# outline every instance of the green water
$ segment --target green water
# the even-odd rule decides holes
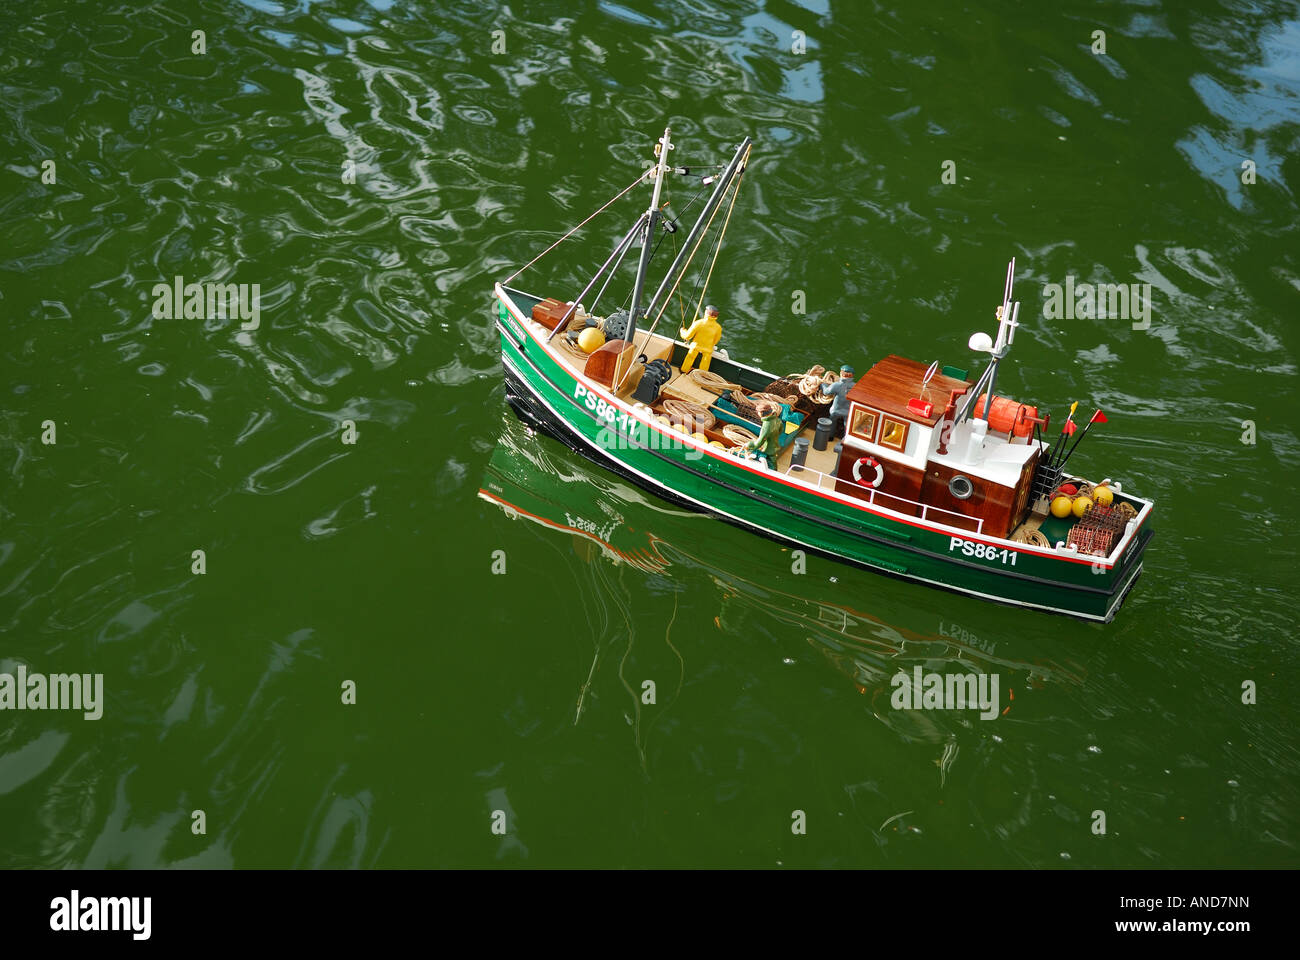
[[[522,4],[171,2],[5,4],[0,12],[0,468],[0,671],[103,673],[103,718],[67,712],[0,712],[0,866],[545,866],[1296,865],[1300,795],[1296,772],[1296,363],[1300,293],[1300,8],[1290,3],[857,4],[848,2]],[[1063,415],[1070,401],[1107,411],[1071,464],[1157,500],[1157,532],[1141,579],[1115,622],[1105,627],[1006,608],[811,559],[802,575],[779,545],[624,491],[587,493],[603,472],[515,424],[505,407],[490,288],[636,176],[666,122],[680,144],[675,163],[715,161],[747,133],[756,150],[711,287],[731,356],[775,368],[869,362],[891,352],[975,368],[966,337],[990,326],[1007,260],[1015,255],[1022,325],[998,390]],[[476,496],[496,449],[581,497],[569,510],[666,541],[664,570],[613,562],[589,542],[518,519]],[[933,672],[996,672],[1006,715],[892,710],[887,676],[918,664]],[[260,284],[260,321],[153,317],[153,284],[189,280]],[[1044,286],[1079,281],[1152,284],[1150,321],[1045,318]],[[568,298],[646,200],[639,197],[519,278],[524,288]]]

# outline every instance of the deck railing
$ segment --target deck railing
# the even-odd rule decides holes
[[[881,492],[873,488],[867,488],[869,492],[866,498],[869,505],[876,506],[877,497],[895,501],[909,508],[920,508],[920,516],[922,520],[929,519],[929,513],[944,514],[957,519],[966,525],[974,524],[974,533],[982,533],[983,518],[975,518],[956,512],[936,507],[896,495]],[[807,472],[818,476],[817,487],[821,487],[823,479],[830,479],[833,485],[839,478],[807,466],[794,464],[788,467],[785,472],[788,475]],[[950,521],[941,519],[937,521],[952,526],[957,526]],[[881,503],[883,509],[889,509],[895,512],[902,512]],[[967,529],[963,525],[960,529]]]

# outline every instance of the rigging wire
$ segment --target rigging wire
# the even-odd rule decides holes
[[[673,286],[648,330],[642,343],[642,349],[649,343],[649,339],[666,309],[682,278],[688,272],[691,262],[698,251],[720,208],[720,204],[712,211],[704,232],[696,242],[686,263],[675,281]],[[729,188],[733,193],[722,230],[725,233],[748,161],[749,154],[753,151],[751,146],[741,164],[741,172]],[[707,289],[708,279],[705,280],[705,292]],[[711,279],[712,265],[708,273]],[[713,258],[716,264],[716,250]]]
[[[643,172],[626,188],[599,208],[580,223],[569,231],[509,277],[502,281],[502,285],[508,284],[523,272],[541,259],[552,250],[567,239],[638,185],[647,175]]]
[[[671,222],[679,224],[681,214],[685,214],[696,202],[706,189],[706,185],[702,185],[692,198],[687,203],[682,209],[681,213],[677,216],[672,218]]]
[[[679,307],[679,311],[681,318],[681,322],[684,327],[685,323],[685,306],[680,293],[678,293]],[[673,245],[674,261],[675,261],[678,254],[678,250],[674,235]]]
[[[678,216],[672,217],[668,222],[679,223],[681,218],[696,202],[705,190],[705,186],[701,186],[700,190],[686,204]],[[665,230],[658,238],[647,263],[652,262],[661,244],[670,231]],[[621,309],[626,310],[631,300],[632,290],[629,290]],[[670,201],[664,203],[664,206],[668,206]],[[674,236],[674,250],[676,249]]]
[[[696,241],[686,263],[678,274],[672,288],[665,298],[649,328],[645,331],[640,348],[643,352],[647,348],[658,323],[671,302],[673,295],[677,290],[682,278],[689,270],[690,265],[708,233],[721,205],[715,206],[703,231]],[[622,378],[618,378],[618,367],[616,364],[615,375],[617,382],[615,393],[622,389],[622,385],[631,369],[624,373]],[[727,189],[734,189],[738,192],[740,178],[738,177]],[[633,342],[635,347],[635,334],[633,334]]]
[[[704,287],[701,291],[696,307],[697,314],[704,299],[721,247],[734,207],[739,191],[740,183],[744,175],[743,168],[737,179],[725,220],[717,239],[717,243],[713,253],[713,257],[705,281]],[[746,161],[749,156],[747,150]]]
[[[696,275],[694,296],[697,300],[695,315],[698,316],[700,312],[700,302],[704,288],[703,282],[704,278],[706,263],[716,262],[718,251],[718,246],[725,231],[720,231],[713,239],[708,257],[702,260]]]
[[[616,273],[624,258],[628,250],[630,250],[632,245],[630,243],[624,247],[617,260],[612,266],[591,307],[587,312],[589,316],[594,316],[598,304],[606,289]]]
[[[702,184],[700,188],[683,209],[683,215],[697,201],[704,191],[707,185]],[[681,316],[681,321],[684,326],[685,322],[685,306],[680,292],[678,293],[679,307],[679,312]],[[674,236],[673,249],[674,247],[674,262],[677,255],[676,241]],[[680,221],[680,217],[674,217],[672,222],[676,223]]]

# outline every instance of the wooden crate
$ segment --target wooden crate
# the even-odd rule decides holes
[[[569,310],[571,305],[552,298],[547,298],[536,304],[532,310],[532,319],[544,326],[549,330],[554,330]]]
[[[586,376],[606,387],[611,387],[616,364],[620,371],[620,376],[629,373],[634,358],[632,345],[626,340],[613,340],[607,342],[589,356],[584,371]]]

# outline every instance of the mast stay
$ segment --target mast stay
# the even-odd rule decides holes
[[[666,127],[663,136],[658,142],[655,152],[658,160],[654,173],[654,185],[651,202],[646,212],[641,253],[634,285],[629,313],[628,342],[633,341],[651,255],[651,242],[654,237],[655,228],[661,215],[659,203],[666,174],[669,168],[668,161],[668,154],[674,147],[670,138],[670,128]]]

